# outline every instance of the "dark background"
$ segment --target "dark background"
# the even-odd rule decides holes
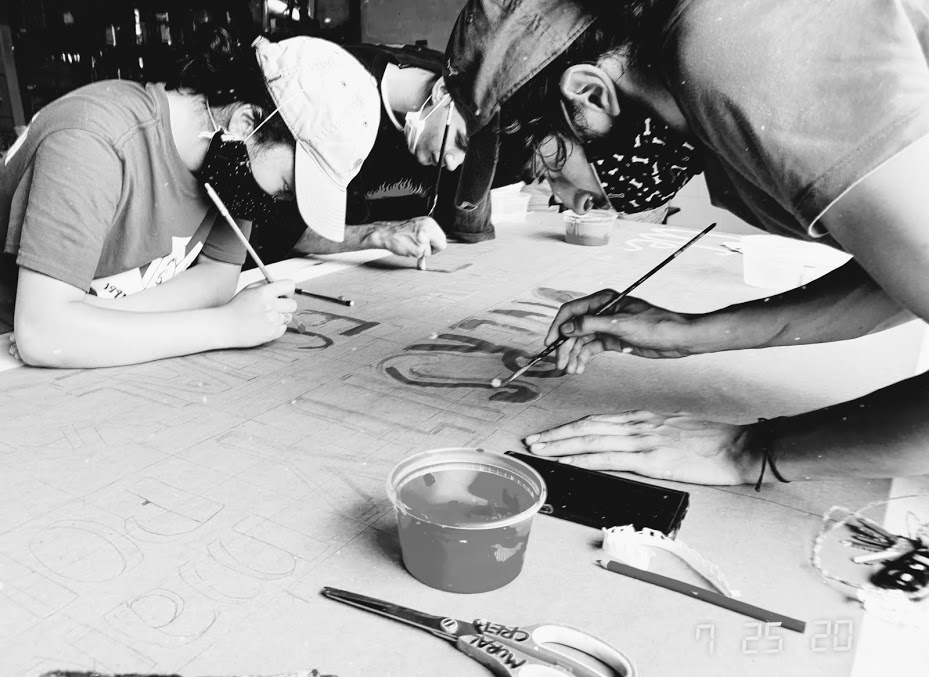
[[[0,154],[13,143],[18,131],[48,102],[82,85],[102,79],[117,78],[139,81],[161,81],[198,28],[220,24],[245,35],[278,30],[321,37],[338,43],[377,42],[392,44],[423,44],[444,52],[447,36],[464,0],[0,0]]]

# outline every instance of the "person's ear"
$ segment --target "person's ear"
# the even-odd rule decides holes
[[[444,82],[444,78],[440,76],[433,84],[431,92],[433,102],[437,103],[449,93],[447,88]]]
[[[255,130],[255,122],[256,112],[253,106],[249,104],[238,104],[233,110],[227,126],[229,133],[234,135],[240,139],[246,139]]]
[[[563,95],[571,104],[570,108],[581,112],[584,119],[589,119],[593,116],[604,115],[614,118],[620,114],[620,105],[615,85],[611,77],[602,69],[596,66],[588,64],[576,64],[565,70],[560,82],[560,88]]]

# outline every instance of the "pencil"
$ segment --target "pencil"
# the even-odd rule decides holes
[[[355,301],[341,297],[334,297],[308,291],[303,289],[298,288],[295,289],[295,293],[306,296],[347,306],[353,306]]]
[[[782,627],[802,634],[805,630],[805,622],[785,616],[742,602],[707,589],[611,560],[597,560],[598,564],[610,571],[671,590],[767,623],[779,623]]]
[[[603,315],[615,306],[630,293],[678,256],[689,247],[715,227],[717,223],[713,223],[698,234],[628,287],[609,302],[592,314],[596,316]],[[491,387],[497,388],[507,385],[520,376],[567,341],[569,337],[562,336],[549,346],[541,351],[528,363],[505,379],[496,378],[491,381]]]
[[[236,223],[221,199],[209,183],[205,183],[204,186],[209,196],[216,206],[219,211],[229,224],[233,231],[243,244],[250,255],[253,259],[268,283],[275,282],[258,255],[253,248]]]

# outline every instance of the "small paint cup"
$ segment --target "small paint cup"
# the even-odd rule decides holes
[[[450,592],[475,593],[495,590],[513,581],[519,574],[522,568],[533,518],[545,502],[547,492],[544,481],[537,471],[516,458],[475,448],[447,448],[418,453],[400,462],[387,478],[387,492],[396,510],[403,563],[412,575],[430,587]]]
[[[617,216],[616,212],[596,209],[581,215],[569,211],[564,213],[565,235],[566,243],[589,246],[601,246],[609,243],[613,224]]]

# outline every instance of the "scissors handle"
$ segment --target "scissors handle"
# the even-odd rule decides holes
[[[473,624],[481,630],[481,634],[459,636],[457,643],[458,649],[489,668],[494,674],[509,677],[564,677],[569,674],[578,677],[602,677],[601,673],[567,654],[544,645],[554,643],[568,647],[596,659],[610,668],[617,677],[637,677],[637,670],[629,658],[606,642],[584,631],[570,626],[558,624],[541,624],[514,628],[477,619]]]
[[[486,667],[497,677],[566,677],[568,673],[548,663],[524,653],[518,648],[508,646],[493,638],[482,635],[462,635],[457,638],[456,643],[458,650]]]
[[[529,639],[521,643],[523,651],[531,655],[546,656],[548,660],[557,661],[559,665],[565,664],[577,677],[601,677],[597,672],[555,648],[549,648],[543,645],[553,643],[563,645],[592,657],[611,668],[620,677],[637,677],[638,673],[634,664],[626,655],[605,641],[580,629],[567,625],[550,623],[523,627],[529,633]]]

